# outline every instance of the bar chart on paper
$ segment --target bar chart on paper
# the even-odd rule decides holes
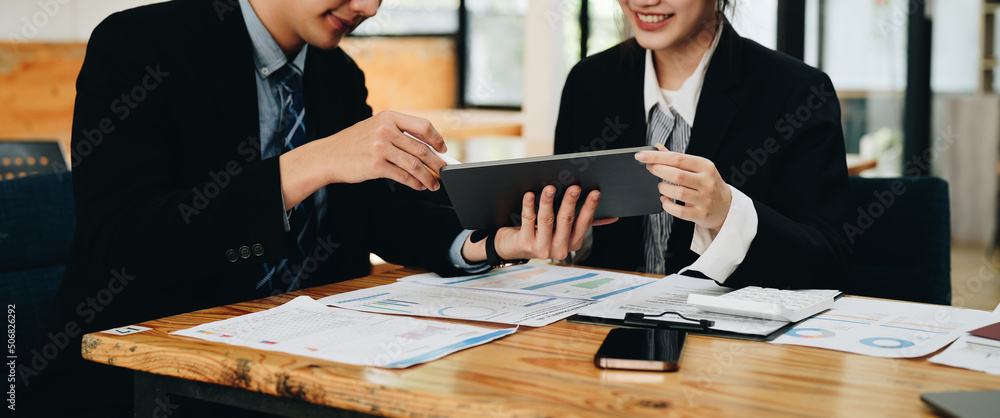
[[[477,275],[443,278],[433,273],[422,274],[401,278],[400,282],[417,282],[441,286],[476,289],[489,289],[507,292],[537,294],[591,300],[598,300],[627,292],[652,283],[658,279],[634,275],[596,270],[548,265],[538,265],[526,264],[520,266],[498,269]]]
[[[392,284],[354,291],[323,298],[319,301],[326,305],[367,312],[410,315],[480,321],[529,326],[540,326],[547,325],[567,317],[593,302],[574,298],[564,298],[545,295],[498,292],[489,290],[436,286],[418,282],[398,282]]]

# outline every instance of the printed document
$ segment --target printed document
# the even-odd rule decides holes
[[[974,370],[996,375],[1000,375],[1000,349],[989,345],[975,344],[969,344],[971,339],[978,338],[970,334],[965,334],[954,343],[941,353],[929,359],[930,362],[949,366]],[[1000,322],[1000,312],[995,311],[987,319],[986,324]]]
[[[529,263],[523,265],[494,270],[481,274],[466,276],[443,278],[434,273],[421,274],[399,278],[400,282],[418,282],[440,286],[460,287],[478,289],[490,289],[498,291],[537,294],[589,300],[599,300],[626,293],[659,280],[636,275],[581,268]]]
[[[842,298],[835,302],[833,308],[804,321],[775,339],[770,343],[810,346],[886,358],[911,358],[929,355],[954,341],[967,331],[986,324],[991,314],[985,311],[955,308],[947,306],[852,298]]]
[[[516,328],[493,329],[468,325],[350,311],[326,306],[306,296],[300,296],[278,307],[177,331],[170,334],[265,350],[282,352],[355,365],[391,368],[403,368],[437,359],[458,351],[488,342],[515,332]]]
[[[398,314],[479,321],[530,326],[535,327],[547,325],[567,317],[593,302],[579,299],[571,299],[534,294],[507,293],[494,290],[471,289],[459,287],[434,286],[418,282],[398,282],[390,284],[343,293],[323,298],[318,301],[326,305],[367,312]]]

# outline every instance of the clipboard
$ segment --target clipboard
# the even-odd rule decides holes
[[[712,329],[713,321],[687,318],[676,312],[669,311],[656,315],[650,315],[633,312],[626,313],[626,319],[615,319],[581,315],[577,314],[568,318],[568,322],[627,328],[634,328],[680,330],[685,331],[689,334],[753,341],[771,341],[791,329],[800,322],[790,322],[769,334],[764,335],[748,334]],[[661,316],[665,314],[672,314],[696,323],[674,321],[652,320],[646,318]]]

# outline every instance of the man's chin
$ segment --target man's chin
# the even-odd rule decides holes
[[[338,33],[332,36],[329,35],[321,37],[316,37],[313,39],[307,40],[308,44],[314,47],[325,50],[329,50],[334,49],[339,46],[340,43],[344,36]]]

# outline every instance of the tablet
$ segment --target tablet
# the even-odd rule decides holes
[[[922,400],[943,416],[961,418],[996,417],[1000,402],[1000,391],[987,391],[951,392],[927,393],[920,394]]]
[[[571,185],[579,185],[584,191],[577,205],[577,213],[583,205],[585,195],[593,190],[601,190],[601,200],[595,214],[596,219],[644,215],[662,211],[657,185],[661,180],[648,171],[644,164],[635,160],[634,155],[638,151],[655,150],[654,146],[631,148],[493,161],[444,166],[440,171],[442,182],[463,227],[467,229],[492,229],[520,224],[522,197],[527,192],[540,193],[546,185],[556,185],[557,191],[554,202],[556,212],[565,190]]]

